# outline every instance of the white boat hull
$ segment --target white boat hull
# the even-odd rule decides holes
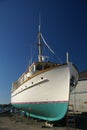
[[[12,91],[11,98],[11,103],[15,106],[19,108],[21,108],[30,114],[30,116],[31,116],[42,119],[52,121],[57,120],[61,120],[59,119],[63,118],[66,113],[69,99],[70,91],[70,79],[73,75],[75,77],[75,81],[73,82],[77,82],[78,78],[78,73],[71,63],[69,64],[64,65],[57,67],[56,67],[52,69],[42,73],[32,78],[23,84],[13,92]]]

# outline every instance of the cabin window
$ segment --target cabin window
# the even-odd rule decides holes
[[[49,65],[45,65],[44,68],[45,69],[49,68],[50,66]]]
[[[37,65],[36,68],[36,70],[42,70],[43,67],[41,65]]]

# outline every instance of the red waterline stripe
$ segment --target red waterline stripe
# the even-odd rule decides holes
[[[48,103],[46,104],[51,103],[65,103],[69,101],[45,101],[43,102],[14,102],[11,104],[41,104]]]

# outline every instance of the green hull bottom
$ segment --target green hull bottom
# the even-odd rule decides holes
[[[27,103],[23,104],[25,103],[21,104],[14,104],[12,105],[23,110],[28,114],[26,115],[29,115],[31,117],[37,118],[49,121],[54,121],[62,119],[65,115],[67,111],[68,103],[69,102],[65,102],[61,103],[48,103],[34,104],[25,104]]]

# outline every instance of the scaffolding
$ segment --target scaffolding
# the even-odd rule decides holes
[[[73,130],[76,130],[76,122],[75,115],[74,106],[72,105],[70,105],[69,104],[67,113],[66,118],[66,126],[67,130],[70,130],[70,128],[73,128]]]

